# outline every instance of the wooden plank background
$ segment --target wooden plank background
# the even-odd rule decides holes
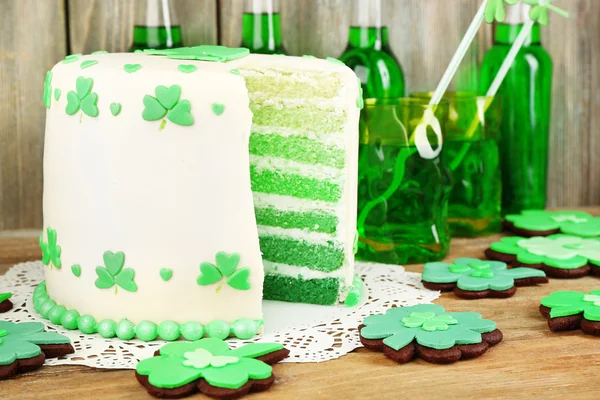
[[[144,10],[145,0],[0,0],[0,199],[0,230],[41,227],[42,221],[41,208],[43,135],[45,112],[41,98],[44,73],[68,53],[86,53],[101,49],[113,52],[124,51],[129,47],[136,13]],[[553,15],[550,28],[543,28],[543,44],[551,54],[555,65],[551,133],[548,199],[548,207],[600,205],[600,139],[595,132],[600,123],[600,0],[555,0],[555,4],[570,11],[571,17],[566,20]],[[384,21],[390,28],[390,44],[404,68],[408,92],[434,89],[481,1],[475,0],[383,0]],[[340,56],[346,45],[352,10],[349,0],[280,0],[284,45],[291,55]],[[183,30],[184,45],[212,44],[219,43],[233,47],[240,44],[243,0],[170,0]],[[455,84],[458,89],[476,89],[478,64],[492,43],[492,27],[486,26],[481,28],[459,71]]]

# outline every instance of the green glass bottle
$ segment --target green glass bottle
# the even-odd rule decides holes
[[[404,74],[398,61],[389,46],[388,39],[388,28],[382,25],[382,12],[380,0],[354,0],[353,7],[353,20],[349,32],[348,44],[344,53],[338,58],[355,71],[362,84],[364,98],[396,98],[404,96],[405,88]]]
[[[525,209],[543,209],[546,205],[546,190],[548,159],[549,127],[552,83],[552,60],[540,41],[540,26],[535,24],[527,41],[518,54],[498,92],[503,101],[503,116],[501,128],[500,155],[502,174],[502,214],[513,214]],[[496,26],[493,46],[486,54],[483,61],[481,73],[481,92],[485,93],[490,86],[509,50],[528,18],[529,5],[519,4],[508,9],[505,22]]]
[[[147,0],[145,10],[141,9],[137,11],[136,20],[133,30],[133,43],[129,50],[132,52],[137,50],[150,49],[162,49],[182,47],[181,29],[169,0]]]
[[[242,47],[248,48],[251,53],[266,54],[287,54],[282,44],[281,23],[281,19],[278,1],[274,0],[246,0],[246,4],[242,19]]]

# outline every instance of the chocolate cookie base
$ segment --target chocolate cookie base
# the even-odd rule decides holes
[[[534,285],[548,282],[547,277],[531,277],[533,278],[517,279],[514,281],[516,285],[509,289],[501,291],[498,291],[490,289],[481,291],[468,291],[457,287],[455,283],[434,283],[422,281],[424,287],[433,290],[448,291],[452,290],[457,297],[470,300],[474,299],[491,298],[508,298],[513,296],[516,292],[516,287],[521,286],[532,286]]]
[[[563,279],[571,279],[578,278],[589,275],[600,275],[600,267],[588,263],[587,265],[578,268],[570,269],[565,269],[549,266],[545,264],[530,264],[520,263],[515,255],[513,255],[497,252],[489,248],[485,250],[485,256],[490,259],[504,262],[514,267],[525,267],[539,269],[544,271],[548,277]]]
[[[497,344],[502,340],[503,336],[502,332],[497,329],[494,331],[482,334],[482,342],[477,344],[465,345],[456,345],[448,349],[439,350],[423,346],[414,341],[408,345],[396,351],[383,343],[383,339],[367,339],[360,336],[361,343],[367,348],[378,351],[382,351],[385,356],[399,363],[406,363],[418,357],[428,362],[439,364],[447,364],[462,360],[474,358],[481,356],[486,352],[488,348]]]
[[[527,237],[542,236],[548,236],[553,234],[560,233],[560,229],[546,230],[543,231],[539,230],[533,230],[521,228],[516,227],[512,222],[505,220],[503,224],[504,228],[509,231],[519,236]]]
[[[17,374],[31,371],[41,368],[47,358],[53,358],[73,353],[74,350],[71,344],[50,344],[48,345],[39,345],[42,352],[37,356],[23,359],[18,359],[9,365],[0,366],[0,380],[9,378]]]
[[[584,333],[596,336],[600,336],[600,321],[592,321],[584,318],[582,313],[570,316],[551,318],[550,313],[551,309],[542,305],[541,304],[539,309],[541,313],[548,321],[548,326],[552,332],[557,332],[581,329]]]
[[[9,300],[8,299],[1,302],[0,303],[0,313],[3,313],[8,311],[12,309],[13,305],[13,303]]]

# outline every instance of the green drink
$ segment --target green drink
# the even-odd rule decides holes
[[[278,4],[275,0],[247,0],[245,11],[242,18],[242,47],[248,48],[252,53],[265,54],[287,54],[282,44],[281,25],[281,19],[279,11]]]
[[[133,30],[133,42],[129,50],[132,52],[137,50],[150,49],[162,49],[182,47],[181,30],[172,7],[168,0],[147,0],[145,9],[141,8],[136,8],[135,24]]]
[[[394,98],[404,96],[405,86],[404,77],[401,67],[389,46],[388,39],[388,27],[382,26],[381,15],[381,4],[380,0],[375,1],[355,0],[353,21],[349,33],[348,45],[344,52],[339,59],[355,71],[362,84],[364,98]]]
[[[358,201],[358,259],[391,264],[421,263],[443,259],[449,249],[449,234],[447,222],[447,207],[449,180],[439,156],[429,159],[422,158],[413,133],[418,124],[424,120],[425,111],[430,108],[425,101],[418,99],[391,99],[384,101],[367,100],[360,131]],[[439,105],[434,109],[435,116],[442,127],[447,114],[447,105]],[[428,137],[433,147],[437,147],[436,138],[428,129]]]
[[[552,82],[552,60],[540,42],[540,25],[534,24],[529,39],[518,53],[498,92],[503,97],[503,120],[501,128],[500,155],[502,175],[502,214],[518,213],[524,209],[544,209],[546,204],[546,192],[551,94]],[[481,72],[481,91],[485,94],[527,18],[527,7],[521,4],[509,9],[505,23],[496,25],[494,46],[485,54]]]

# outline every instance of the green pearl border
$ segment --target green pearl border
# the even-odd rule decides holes
[[[80,330],[78,327],[80,318],[84,317],[89,318],[94,318],[88,315],[81,315],[75,310],[70,310],[52,300],[48,294],[46,288],[46,282],[42,281],[34,290],[33,295],[33,301],[34,309],[45,319],[57,325],[60,325],[69,330]],[[225,321],[216,320],[211,322],[205,326],[198,324],[203,336],[189,340],[197,340],[203,337],[211,337],[208,333],[208,326],[214,323],[223,324],[228,326],[230,333],[229,337],[234,337],[243,340],[250,339],[256,335],[263,323],[263,320],[239,319],[230,324]],[[133,325],[133,329],[136,335],[132,337],[145,341],[161,340],[174,341],[183,337],[181,333],[175,337],[164,338],[160,336],[161,326],[168,324],[170,329],[169,337],[172,333],[172,328],[176,325],[178,331],[181,331],[182,326],[191,323],[178,324],[172,321],[165,321],[159,325],[149,321],[143,321],[137,326]],[[244,334],[236,335],[234,327],[240,324],[245,324],[249,321],[255,322],[256,328],[255,332],[251,336]],[[157,334],[152,339],[140,338],[137,334],[136,328],[140,325],[144,325],[144,327],[154,325]],[[98,333],[97,326],[102,322],[107,321],[103,324],[117,326],[117,323],[109,319],[94,322],[93,327],[90,331],[86,331],[85,334],[91,334]],[[70,318],[68,323],[63,323],[63,315],[70,312],[71,316],[75,314],[78,316],[74,319]],[[111,329],[109,335],[102,336],[106,338],[112,338],[117,336],[115,329]],[[120,321],[128,321],[124,319]]]

